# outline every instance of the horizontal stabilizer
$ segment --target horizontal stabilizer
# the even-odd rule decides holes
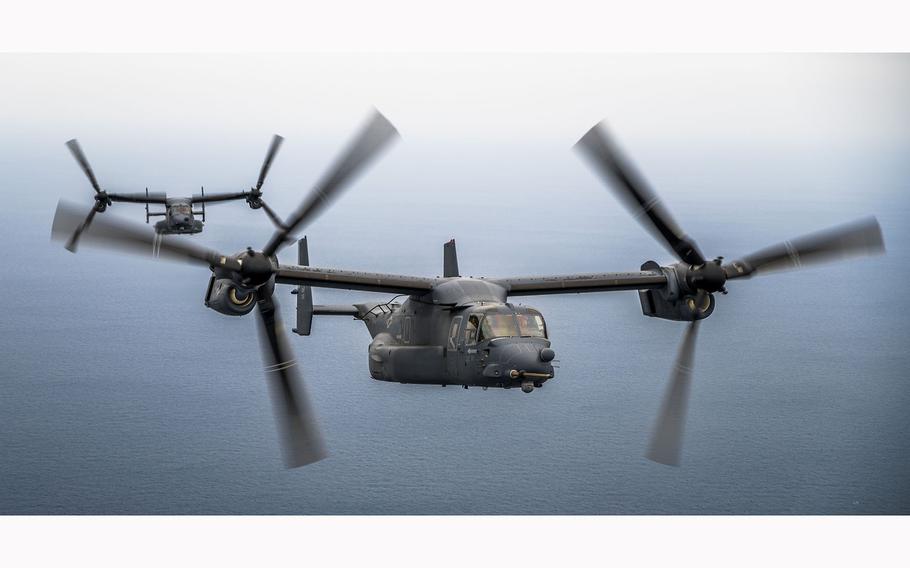
[[[360,313],[357,307],[353,305],[317,305],[313,307],[313,315],[340,316],[346,316],[357,317]]]

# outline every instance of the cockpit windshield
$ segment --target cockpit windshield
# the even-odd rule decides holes
[[[536,337],[547,338],[546,326],[542,315],[535,310],[521,308],[518,313],[503,313],[471,314],[465,327],[465,341],[469,346],[477,341],[482,341],[502,337]]]
[[[514,337],[519,335],[514,315],[505,313],[501,314],[492,313],[487,315],[482,319],[478,340],[484,340],[499,337]]]
[[[546,333],[545,324],[542,316],[538,313],[520,313],[516,315],[519,327],[520,335],[524,337],[546,337]]]
[[[175,214],[189,215],[191,212],[190,206],[185,204],[177,204],[170,207],[171,211]]]

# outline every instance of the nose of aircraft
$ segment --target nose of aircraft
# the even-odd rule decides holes
[[[539,354],[540,360],[544,362],[548,362],[552,361],[555,357],[555,351],[552,349],[547,347],[540,350]]]
[[[553,369],[550,363],[555,356],[555,352],[545,344],[537,341],[519,341],[503,342],[492,342],[488,362],[494,364],[489,366],[500,372],[500,375],[514,379],[528,379],[536,382],[553,377]]]

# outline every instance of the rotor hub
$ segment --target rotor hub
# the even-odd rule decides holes
[[[724,292],[724,287],[727,277],[721,265],[722,256],[714,260],[703,264],[690,266],[685,275],[685,282],[688,287],[694,291],[701,290],[710,293],[719,292]]]
[[[260,189],[255,188],[251,188],[251,194],[247,197],[246,201],[251,209],[257,209],[261,208],[263,204],[261,198],[262,193]]]
[[[102,192],[97,192],[94,196],[96,202],[95,205],[95,209],[99,212],[104,212],[108,206],[112,205],[112,200],[105,191],[100,191]]]
[[[264,284],[271,278],[274,269],[270,258],[261,252],[257,252],[249,248],[235,257],[240,263],[240,270],[241,282],[244,286],[251,287],[258,287]]]

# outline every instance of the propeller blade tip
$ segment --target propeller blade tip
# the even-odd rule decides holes
[[[870,240],[870,251],[874,254],[882,254],[886,252],[882,229],[876,217],[874,216],[869,216],[865,221],[869,228]]]
[[[370,122],[373,122],[376,126],[381,125],[391,130],[391,135],[394,137],[400,137],[400,133],[390,120],[377,108],[373,106],[373,115]]]
[[[674,456],[668,456],[653,452],[649,452],[646,456],[648,460],[658,464],[663,465],[670,467],[680,467],[680,461],[678,457]]]
[[[310,455],[302,456],[289,456],[285,458],[285,465],[286,469],[295,469],[316,463],[330,456],[328,454],[324,449],[320,448]]]
[[[591,138],[596,137],[607,138],[609,129],[606,119],[603,119],[588,129],[576,142],[573,147],[577,149],[582,146],[586,145]]]

